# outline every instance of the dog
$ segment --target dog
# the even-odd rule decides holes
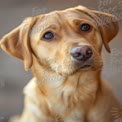
[[[5,52],[22,60],[24,64],[25,70],[31,69],[34,77],[27,85],[24,89],[25,98],[24,103],[24,109],[22,115],[18,117],[13,119],[12,122],[113,122],[117,119],[112,113],[112,109],[115,108],[120,109],[120,104],[114,95],[110,86],[106,81],[102,80],[101,75],[103,65],[102,52],[103,45],[109,53],[110,51],[109,42],[116,36],[119,30],[119,26],[118,19],[113,15],[89,9],[85,7],[81,6],[76,6],[78,7],[69,8],[65,10],[58,11],[54,11],[47,14],[39,15],[33,17],[29,17],[22,22],[22,24],[6,35],[2,38],[0,43],[1,47]]]

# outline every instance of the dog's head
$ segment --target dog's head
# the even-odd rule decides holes
[[[97,69],[101,68],[102,64],[101,51],[103,44],[108,52],[110,52],[110,49],[108,43],[115,37],[118,32],[118,22],[115,16],[108,14],[88,9],[82,6],[72,8],[61,11],[55,11],[48,14],[40,15],[35,17],[31,17],[27,19],[18,27],[3,37],[1,43],[1,47],[8,53],[23,60],[26,70],[32,67],[34,62],[32,57],[36,57],[39,63],[44,66],[49,68],[54,71],[63,74],[72,74],[73,72],[80,71],[83,69],[91,70],[89,69]]]

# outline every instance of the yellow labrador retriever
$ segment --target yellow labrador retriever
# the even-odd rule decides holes
[[[34,77],[24,89],[25,99],[25,104],[24,108],[23,113],[18,119],[13,119],[13,121],[18,122],[115,122],[118,118],[112,113],[112,109],[119,109],[120,106],[119,103],[114,96],[111,89],[107,83],[102,80],[101,76],[101,72],[103,64],[101,54],[102,46],[104,45],[107,51],[110,52],[109,43],[116,35],[119,29],[118,21],[116,17],[112,15],[92,10],[82,6],[76,6],[78,7],[71,8],[64,10],[60,11],[56,11],[46,14],[27,18],[22,24],[12,31],[4,36],[1,41],[1,46],[3,50],[9,54],[14,56],[22,60],[24,64],[26,70],[31,69],[33,73]]]

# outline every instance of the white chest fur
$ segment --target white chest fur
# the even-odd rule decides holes
[[[67,101],[68,103],[68,96],[65,95],[68,95],[68,91],[69,92],[73,89],[67,89],[66,92],[67,90],[67,94],[64,94],[64,100],[63,102],[60,98],[60,94],[58,97],[58,94],[56,98],[56,96],[50,96],[48,99],[48,106],[51,111],[55,113],[55,117],[53,118],[53,122],[83,122],[85,121],[84,118],[85,120],[84,116],[84,112],[81,110],[77,110],[73,109],[75,106],[72,108],[72,107],[68,109],[70,110],[66,110],[68,106],[68,104],[64,102]],[[38,98],[37,96],[36,98],[35,87],[36,89],[36,84],[35,79],[32,79],[29,83],[24,89],[24,93],[35,101],[37,102],[38,101],[39,103]],[[37,105],[36,107],[36,104],[31,103],[29,104],[28,105],[28,106],[39,118],[43,116],[43,114],[40,108],[39,109]],[[57,117],[60,116],[61,116],[61,119]],[[63,117],[63,121],[62,119]]]

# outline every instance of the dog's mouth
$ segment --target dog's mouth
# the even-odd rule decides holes
[[[93,66],[93,62],[91,61],[87,61],[89,62],[85,62],[81,65],[79,67],[80,70],[87,69],[91,68]]]
[[[87,64],[82,66],[78,69],[84,69],[89,68],[93,65],[91,65]]]

